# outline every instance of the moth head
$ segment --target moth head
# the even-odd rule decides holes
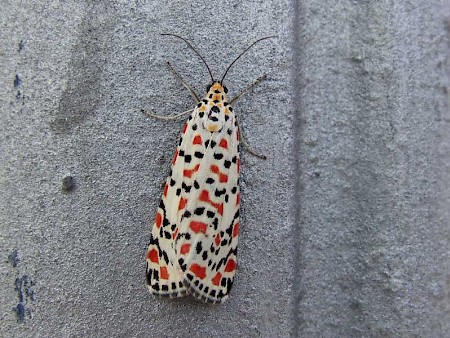
[[[228,91],[227,87],[223,85],[219,82],[218,81],[214,81],[214,82],[206,87],[206,91],[208,94],[213,86],[214,88],[214,90],[218,90],[226,94],[228,93]]]

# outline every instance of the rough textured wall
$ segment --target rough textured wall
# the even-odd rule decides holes
[[[3,2],[0,17],[0,141],[0,286],[0,330],[5,337],[56,336],[136,337],[195,336],[299,337],[444,336],[450,331],[450,211],[450,165],[449,60],[450,4],[440,1],[423,2],[399,1],[225,1],[215,5],[199,1],[21,2]],[[144,255],[153,219],[182,123],[153,120],[138,112],[143,107],[166,115],[192,108],[192,98],[164,66],[169,59],[189,83],[202,95],[209,79],[203,64],[182,42],[158,35],[162,32],[177,33],[189,39],[204,55],[217,78],[240,52],[258,37],[277,33],[279,39],[261,43],[240,60],[226,77],[231,96],[266,72],[269,79],[234,104],[249,143],[269,157],[265,162],[245,152],[242,156],[242,224],[239,251],[239,268],[230,299],[221,306],[207,306],[189,299],[166,301],[153,299],[145,288]]]
[[[449,64],[448,25],[445,20],[449,7],[440,2],[383,1],[385,2],[300,2],[298,10],[298,29],[312,34],[312,40],[295,51],[297,74],[294,90],[299,98],[295,133],[298,183],[295,202],[297,209],[295,229],[298,282],[294,285],[295,331],[301,336],[444,337],[450,332],[449,266],[450,216],[449,212],[450,192],[450,125],[448,104]]]

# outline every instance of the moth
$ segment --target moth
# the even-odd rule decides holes
[[[231,100],[227,99],[227,87],[222,84],[226,75],[235,62],[256,43],[274,37],[270,36],[257,40],[246,49],[229,65],[220,81],[215,80],[205,60],[186,39],[174,34],[163,34],[182,39],[198,55],[205,65],[211,78],[211,82],[203,99],[199,98],[194,91],[168,63],[171,70],[193,95],[197,102],[195,108],[174,116],[166,117],[142,110],[152,117],[164,119],[175,119],[184,115],[190,114],[183,128],[179,142],[172,160],[170,173],[165,183],[162,195],[153,225],[146,257],[146,272],[148,288],[153,295],[170,298],[181,297],[189,294],[202,301],[210,303],[221,303],[227,299],[232,287],[237,266],[237,249],[240,226],[240,191],[239,186],[240,164],[240,143],[253,154],[262,157],[250,148],[242,138],[239,125],[231,104],[239,97],[266,78],[265,74]]]

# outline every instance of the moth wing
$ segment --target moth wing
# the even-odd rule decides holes
[[[187,294],[187,290],[183,283],[184,278],[184,274],[180,269],[175,251],[175,240],[179,231],[179,226],[182,213],[182,206],[186,199],[186,193],[183,188],[183,171],[187,165],[184,160],[184,155],[182,149],[185,149],[194,132],[192,126],[196,123],[195,119],[196,113],[194,110],[183,128],[179,143],[174,155],[171,166],[171,171],[166,181],[160,203],[158,208],[153,226],[146,257],[147,266],[146,271],[148,288],[152,294],[163,297],[181,297]]]
[[[192,144],[185,151],[190,153],[201,152],[203,157],[197,172],[193,174],[189,181],[195,189],[190,194],[185,206],[185,210],[181,219],[180,228],[175,246],[175,251],[178,258],[178,263],[184,275],[183,282],[190,294],[206,302],[217,303],[223,302],[228,296],[233,282],[237,262],[236,258],[239,228],[239,206],[240,202],[239,187],[239,138],[235,118],[232,114],[220,132],[213,133],[198,131],[194,138],[198,136],[202,137],[202,144]]]

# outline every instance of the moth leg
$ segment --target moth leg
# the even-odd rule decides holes
[[[196,101],[196,103],[200,102],[200,99],[191,86],[186,82],[184,80],[180,74],[175,70],[169,61],[167,61],[167,63],[168,67],[175,76],[176,77],[178,78],[183,85],[192,95]]]
[[[231,104],[254,87],[264,80],[267,79],[267,74],[265,74],[260,77],[255,80],[257,81],[255,81],[244,89],[236,96],[229,101],[229,104]]]
[[[178,114],[170,116],[164,116],[160,115],[141,109],[141,113],[142,112],[154,118],[160,119],[163,120],[175,120],[180,117],[192,112],[195,109],[190,109]],[[197,103],[201,100],[199,98],[197,95],[190,85],[186,83],[179,73],[178,74],[168,60],[167,63],[168,67],[175,76],[176,77],[180,80],[184,87],[188,89],[189,91],[194,97]]]
[[[246,141],[243,134],[242,129],[240,125],[238,119],[237,122],[240,138],[240,143],[241,141],[243,147],[251,154],[262,159],[266,160],[268,158],[264,155],[259,153],[252,148]],[[231,104],[254,87],[267,78],[267,74],[265,74],[255,80],[253,83],[248,86],[243,90],[229,102]]]
[[[241,127],[238,120],[236,120],[237,122],[238,129],[240,138],[240,142],[245,149],[247,151],[251,154],[264,160],[265,160],[268,158],[264,155],[259,153],[252,148],[246,141],[243,135]]]
[[[180,117],[188,114],[192,112],[195,109],[190,109],[181,113],[175,115],[167,116],[159,115],[152,112],[147,111],[143,109],[141,109],[141,112],[151,117],[163,120],[175,120]]]

